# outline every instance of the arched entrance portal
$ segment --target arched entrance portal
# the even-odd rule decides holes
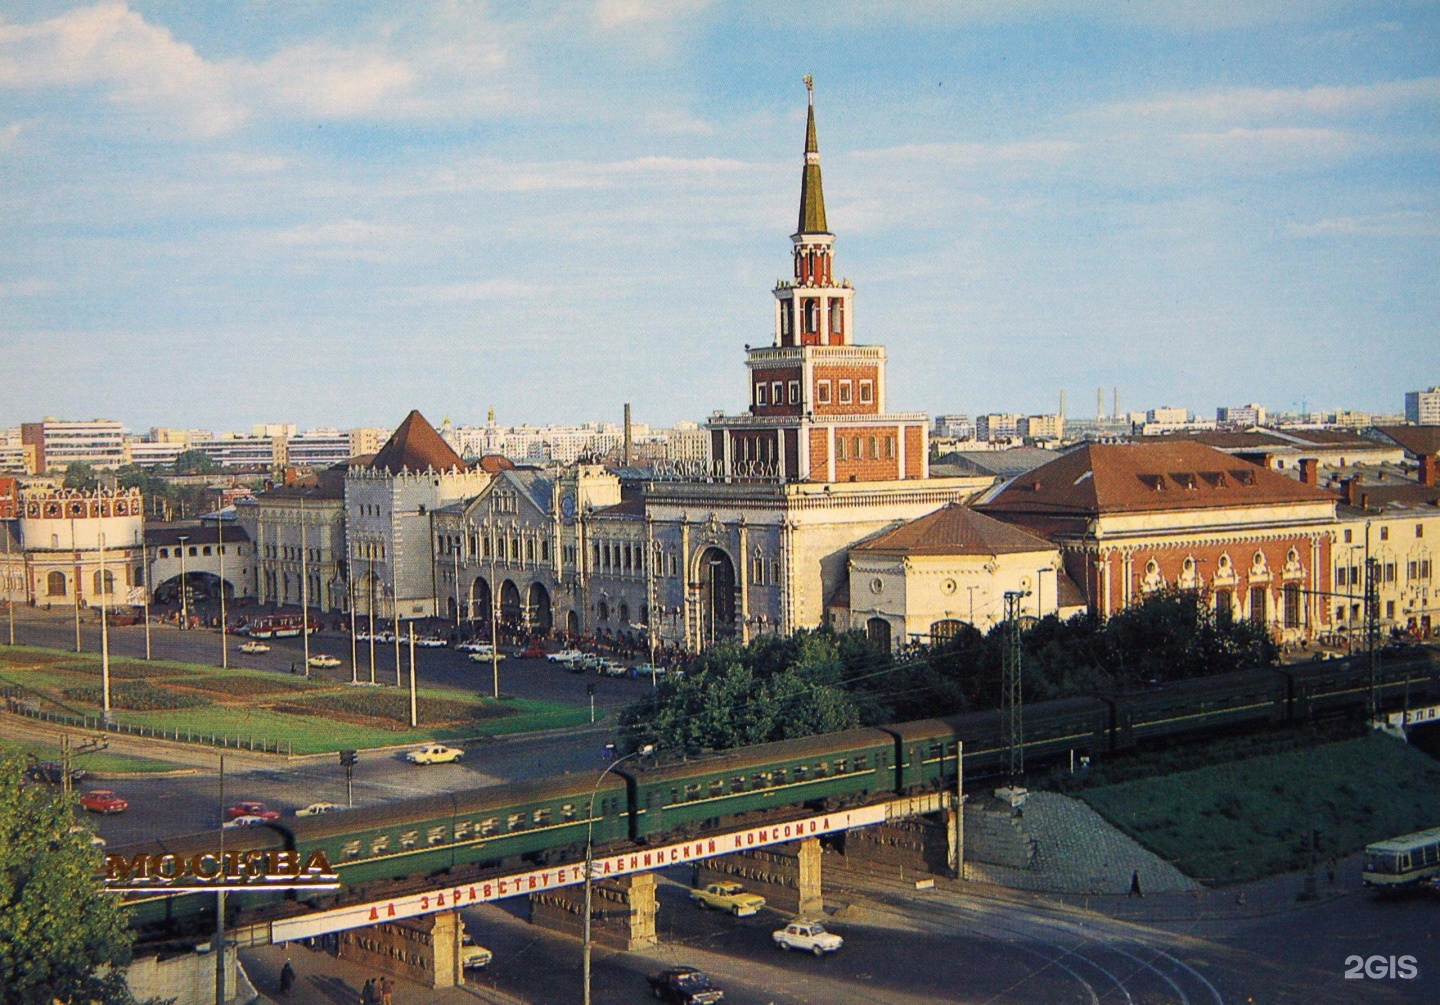
[[[578,636],[580,631],[580,623],[578,613],[572,609],[566,612],[566,631],[572,637]]]
[[[216,575],[206,572],[186,572],[184,579],[189,592],[188,603],[200,603],[218,599],[222,581]],[[181,577],[177,575],[166,580],[156,587],[153,597],[155,603],[160,604],[178,603],[180,599],[180,591]],[[227,579],[224,583],[224,590],[227,600],[234,597],[234,586]],[[115,603],[113,589],[110,602]]]
[[[488,625],[490,618],[490,611],[491,591],[487,580],[482,577],[477,577],[471,585],[467,616],[469,620],[478,621]]]
[[[530,630],[536,633],[549,634],[553,626],[553,618],[550,595],[544,585],[538,582],[533,582],[528,589],[526,613],[528,617]]]
[[[891,626],[888,620],[878,617],[871,617],[866,624],[867,635],[870,642],[887,652],[891,649]]]
[[[701,646],[710,646],[735,635],[735,589],[736,581],[734,565],[727,553],[716,547],[709,547],[700,556],[698,579],[700,584]]]
[[[518,588],[513,581],[508,579],[501,585],[500,594],[500,620],[503,626],[512,631],[519,630],[523,624],[521,599]]]

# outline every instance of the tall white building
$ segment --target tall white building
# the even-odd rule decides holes
[[[22,443],[35,446],[37,471],[64,471],[70,464],[82,462],[97,468],[117,468],[127,463],[126,430],[119,421],[99,419],[83,421],[68,421],[46,416],[41,422],[21,424]]]
[[[1423,425],[1440,425],[1440,387],[1432,387],[1427,390],[1410,392],[1405,393],[1405,419],[1407,423]]]

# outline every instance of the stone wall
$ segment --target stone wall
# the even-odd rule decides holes
[[[366,967],[371,967],[430,988],[449,988],[464,983],[460,959],[461,925],[458,913],[448,911],[435,914],[344,931],[339,934],[339,957]]]

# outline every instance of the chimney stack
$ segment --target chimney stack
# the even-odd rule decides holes
[[[1319,485],[1319,461],[1315,458],[1301,458],[1299,462],[1300,480],[1303,484],[1315,486]]]
[[[624,432],[623,461],[625,466],[629,467],[632,463],[632,438],[631,407],[630,403],[624,403]]]
[[[1422,485],[1434,487],[1440,484],[1440,455],[1422,455],[1419,460],[1419,481]]]

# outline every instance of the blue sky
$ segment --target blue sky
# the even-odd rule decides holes
[[[52,415],[217,429],[288,420],[304,426],[394,424],[413,406],[434,420],[528,422],[616,419],[629,400],[638,419],[661,423],[744,407],[743,346],[771,340],[771,286],[786,273],[802,164],[805,72],[814,74],[827,203],[839,270],[857,286],[857,340],[889,347],[891,408],[936,412],[1052,411],[1063,387],[1073,416],[1093,414],[1095,389],[1119,386],[1123,408],[1260,403],[1399,411],[1404,391],[1440,382],[1440,6],[1432,2],[1071,2],[1043,0],[775,3],[627,0],[563,3],[0,3],[0,424]]]

